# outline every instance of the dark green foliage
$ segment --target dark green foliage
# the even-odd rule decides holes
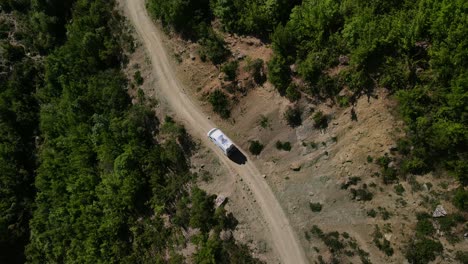
[[[201,45],[200,56],[202,60],[206,60],[203,58],[207,58],[215,64],[220,64],[225,61],[228,56],[230,55],[230,51],[226,47],[226,45],[222,37],[217,34],[213,29],[204,27],[203,32],[199,35],[201,35],[199,42]]]
[[[134,78],[135,83],[139,86],[141,86],[144,82],[144,80],[142,76],[141,77],[141,73],[140,71],[136,71],[134,74],[133,78]]]
[[[254,155],[259,155],[262,151],[264,147],[258,140],[253,140],[255,141],[250,141],[249,151]]]
[[[196,37],[197,30],[196,26],[208,22],[211,17],[211,12],[209,8],[209,0],[189,0],[185,1],[179,0],[151,0],[147,2],[148,11],[156,18],[161,19],[164,25],[169,25],[174,27],[178,31],[190,37]]]
[[[373,162],[373,158],[372,157],[368,155],[367,157],[367,161],[368,163],[372,163]]]
[[[362,178],[354,176],[352,177],[351,177],[345,182],[341,184],[341,189],[348,189],[349,186],[355,185],[362,180],[360,179]]]
[[[443,247],[441,243],[428,238],[423,237],[421,238],[412,239],[407,247],[406,253],[405,255],[410,263],[419,264],[425,264],[431,261],[435,260],[436,257],[443,252]]]
[[[301,110],[297,107],[289,107],[284,114],[284,118],[285,118],[289,126],[290,126],[293,128],[301,125],[302,123],[302,119],[301,114],[302,114]]]
[[[268,79],[276,88],[281,95],[284,95],[291,81],[290,72],[289,66],[287,65],[286,60],[282,57],[277,55],[272,58],[268,63]]]
[[[322,204],[320,203],[309,203],[310,208],[312,212],[320,212],[322,209]]]
[[[373,196],[372,192],[371,192],[365,188],[361,188],[357,189],[351,188],[350,191],[353,200],[354,199],[360,201],[360,200],[364,201],[368,201],[372,200]]]
[[[298,101],[301,97],[301,95],[299,91],[297,86],[293,84],[290,84],[286,90],[286,97],[292,102]]]
[[[226,63],[221,67],[221,71],[225,73],[226,76],[225,79],[230,81],[234,81],[236,78],[238,65],[238,61],[231,61]]]
[[[200,228],[203,233],[209,232],[211,226],[213,222],[214,206],[214,197],[207,196],[206,192],[205,192],[197,187],[193,187],[191,192],[192,192],[191,199],[192,197],[192,206],[190,209],[190,220],[189,222],[191,227],[196,228]]]
[[[377,211],[373,209],[372,209],[368,211],[367,214],[369,217],[375,218],[377,215]]]
[[[460,263],[464,264],[468,264],[468,252],[457,251],[456,254],[456,258]]]
[[[402,195],[405,191],[404,187],[400,184],[398,184],[394,186],[394,188],[395,192],[399,195]]]
[[[393,248],[391,246],[390,242],[386,239],[385,239],[383,234],[380,230],[380,229],[376,224],[375,229],[373,235],[373,241],[376,246],[388,256],[392,256],[394,252]]]
[[[457,189],[453,198],[453,203],[455,206],[461,210],[468,211],[468,190],[464,190],[463,188],[458,188],[460,189]]]
[[[280,1],[258,0],[211,0],[211,7],[215,16],[220,19],[225,30],[243,33],[248,33],[265,36],[274,29],[278,23],[286,21],[293,6],[299,2],[296,0],[292,1],[278,0]]]
[[[291,150],[291,146],[290,142],[285,142],[277,141],[275,145],[278,150],[290,151]]]
[[[313,117],[314,123],[314,127],[318,129],[324,129],[328,127],[328,117],[325,115],[324,115],[322,111],[316,111]]]
[[[210,94],[208,99],[211,104],[213,108],[213,111],[217,113],[223,118],[225,118],[225,119],[230,117],[229,100],[227,96],[221,91],[220,90],[216,90]]]
[[[416,226],[416,234],[420,236],[430,236],[434,234],[435,230],[432,223],[428,218],[419,220]]]

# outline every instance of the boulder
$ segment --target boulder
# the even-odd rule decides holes
[[[348,56],[344,55],[340,55],[339,57],[339,61],[340,65],[348,65],[350,60]]]
[[[222,195],[218,195],[215,201],[215,206],[218,207],[224,203],[226,199],[226,197]]]
[[[447,215],[447,213],[443,207],[442,205],[438,205],[434,211],[433,213],[433,217],[436,218],[442,217]]]
[[[295,162],[290,165],[290,169],[294,171],[300,171],[300,170],[302,166],[299,162]]]
[[[221,240],[224,241],[226,241],[232,238],[232,231],[228,230],[223,230],[219,233],[221,234],[219,235]]]

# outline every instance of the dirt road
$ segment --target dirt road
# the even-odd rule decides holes
[[[281,207],[268,185],[264,180],[255,165],[250,161],[243,165],[238,165],[227,158],[212,142],[208,140],[206,134],[211,128],[216,127],[205,115],[202,111],[184,92],[184,88],[175,74],[174,65],[163,45],[162,34],[147,14],[144,0],[123,0],[126,14],[134,26],[151,59],[154,73],[158,81],[157,90],[160,94],[157,99],[164,100],[169,106],[184,123],[192,135],[202,139],[203,143],[215,152],[223,164],[234,174],[238,174],[249,186],[254,195],[269,229],[272,243],[275,251],[283,263],[299,264],[307,262],[304,252]],[[241,150],[245,154],[247,153]]]

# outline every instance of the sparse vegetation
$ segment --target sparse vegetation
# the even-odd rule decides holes
[[[318,129],[324,129],[328,127],[328,117],[325,115],[324,115],[322,111],[317,111],[313,116],[314,123],[314,127]]]
[[[250,141],[249,151],[254,155],[259,155],[262,151],[264,147],[258,140],[253,140],[255,141]]]
[[[394,189],[396,194],[401,196],[405,191],[404,187],[400,184],[398,184],[394,186]]]
[[[390,242],[386,239],[385,238],[383,234],[380,230],[380,228],[376,225],[374,230],[373,237],[373,241],[376,246],[388,256],[392,256],[394,253],[394,251],[392,247],[391,246]]]
[[[270,121],[268,117],[263,115],[261,115],[259,120],[258,122],[260,126],[264,129],[265,129],[269,127],[270,127]]]
[[[291,150],[291,146],[290,142],[285,142],[277,141],[275,145],[278,150],[290,151]]]
[[[295,102],[299,100],[301,97],[301,95],[299,91],[297,86],[291,83],[286,90],[286,96],[291,102]]]
[[[238,61],[234,60],[226,63],[221,67],[221,71],[225,74],[225,80],[233,81],[236,79],[238,66]]]
[[[262,59],[258,59],[252,60],[248,59],[247,62],[245,69],[245,70],[250,72],[251,73],[253,77],[255,82],[259,85],[261,85],[266,81],[266,77],[263,71],[264,62]]]
[[[219,90],[216,90],[210,94],[208,98],[208,99],[211,104],[213,108],[213,111],[220,115],[221,117],[226,119],[230,117],[230,112],[229,105],[230,105],[228,97],[223,92]]]
[[[436,256],[443,252],[443,247],[441,243],[425,237],[415,237],[417,238],[411,239],[407,247],[405,256],[411,264],[412,263],[425,264],[436,259]]]
[[[144,82],[144,80],[142,76],[141,77],[141,73],[139,70],[134,73],[134,77],[135,83],[139,86],[141,86]]]
[[[322,204],[320,203],[309,203],[309,206],[312,212],[320,212],[322,209]]]
[[[302,124],[302,120],[301,116],[302,112],[298,107],[289,107],[286,111],[284,115],[285,118],[289,126],[293,127],[293,128],[301,125]]]

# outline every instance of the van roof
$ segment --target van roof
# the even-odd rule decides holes
[[[219,129],[216,128],[209,131],[208,136],[215,140],[216,142],[226,150],[233,144],[231,140]]]

